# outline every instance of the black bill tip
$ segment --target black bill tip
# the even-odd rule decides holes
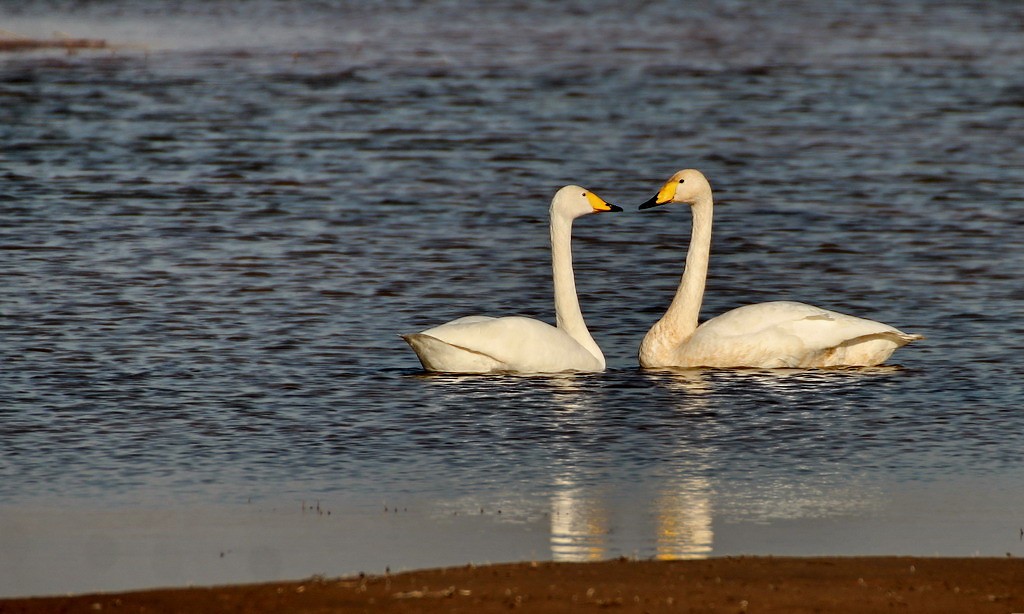
[[[607,203],[609,208],[610,213],[611,212],[622,212],[623,208],[619,206],[613,204]]]
[[[657,195],[656,195],[650,199],[639,206],[639,210],[650,209],[667,203],[661,203],[657,202]]]

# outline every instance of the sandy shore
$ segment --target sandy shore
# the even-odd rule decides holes
[[[660,562],[619,560],[593,563],[523,563],[424,570],[391,575],[338,578],[312,578],[304,581],[216,587],[160,589],[124,593],[0,600],[0,612],[195,612],[206,611],[231,612],[506,612],[513,608],[531,612],[591,611],[652,612],[882,612],[1003,613],[1024,612],[1024,559],[1001,558],[834,557],[820,558],[733,557],[704,560]]]

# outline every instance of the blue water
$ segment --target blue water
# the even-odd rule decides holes
[[[687,8],[637,2],[524,3],[470,8],[464,3],[40,2],[0,9],[0,29],[45,38],[55,31],[125,44],[109,51],[0,53],[0,541],[4,570],[23,570],[0,594],[168,583],[173,574],[81,586],[25,574],[22,562],[39,554],[16,535],[80,521],[74,510],[198,509],[326,501],[380,532],[379,509],[412,503],[424,532],[483,509],[493,520],[469,540],[494,559],[788,553],[1024,554],[1017,532],[1024,520],[1024,48],[1024,7],[1013,2],[724,3]],[[789,298],[875,319],[928,338],[898,351],[885,367],[867,370],[645,372],[634,359],[639,340],[668,304],[681,273],[690,223],[686,210],[635,211],[673,171],[700,168],[716,188],[715,235],[703,317],[751,302]],[[553,322],[546,214],[550,197],[568,182],[581,184],[628,211],[581,219],[574,228],[576,275],[584,315],[610,366],[603,374],[538,377],[426,375],[399,336],[469,314],[521,314]],[[372,543],[304,564],[251,565],[230,580],[404,565],[455,564],[470,557],[457,549],[425,556],[425,543],[410,537],[382,559]],[[546,535],[527,553],[496,537],[511,526]],[[24,516],[56,509],[73,516],[27,525]],[[821,522],[845,526],[845,539],[816,538]]]

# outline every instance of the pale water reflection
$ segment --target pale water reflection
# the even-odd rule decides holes
[[[712,550],[713,535],[711,505],[712,488],[709,479],[697,476],[708,463],[701,461],[699,447],[679,451],[688,461],[649,490],[602,484],[586,486],[586,480],[576,480],[570,471],[554,477],[551,501],[551,550],[553,560],[580,562],[606,559],[612,556],[651,556],[663,560],[707,557]],[[569,412],[585,411],[594,398],[581,386],[578,377],[561,377],[550,380],[558,404]],[[695,396],[689,408],[702,406],[699,395],[710,392],[711,387],[700,370],[679,370],[670,377],[655,380],[671,390]],[[622,546],[629,543],[644,545],[630,552]]]
[[[608,559],[614,556],[650,557],[662,560],[702,558],[709,556],[713,549],[711,486],[708,480],[692,480],[675,484],[672,490],[649,494],[609,489],[585,489],[566,481],[559,480],[551,500],[551,555],[552,560],[578,562]],[[627,544],[639,545],[631,551]]]
[[[558,561],[587,561],[602,560],[609,557],[609,534],[611,526],[608,509],[602,505],[600,499],[567,479],[555,481],[555,491],[551,500],[551,520],[550,535],[552,559]]]
[[[661,560],[704,558],[712,554],[714,533],[713,529],[712,498],[711,483],[708,479],[694,478],[674,486],[676,491],[663,491],[654,503],[655,514],[657,521],[657,535],[654,558]]]

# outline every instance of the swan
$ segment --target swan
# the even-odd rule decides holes
[[[501,372],[542,373],[569,371],[594,372],[605,370],[606,362],[602,352],[588,331],[580,309],[575,286],[570,243],[573,219],[592,213],[623,210],[608,203],[592,192],[576,185],[568,185],[557,191],[550,205],[550,230],[556,326],[530,318],[518,316],[499,317],[477,316],[463,317],[418,333],[401,335],[417,355],[424,369],[436,372],[475,373]]]
[[[663,317],[651,327],[640,345],[638,357],[641,367],[697,367],[812,368],[877,365],[888,359],[895,350],[923,336],[903,332],[886,324],[791,301],[779,301],[741,306],[697,325],[704,291],[710,252],[713,206],[712,189],[704,174],[688,168],[675,173],[652,198],[638,207],[644,209],[671,203],[685,203],[691,206],[693,226],[683,275],[675,296]]]

